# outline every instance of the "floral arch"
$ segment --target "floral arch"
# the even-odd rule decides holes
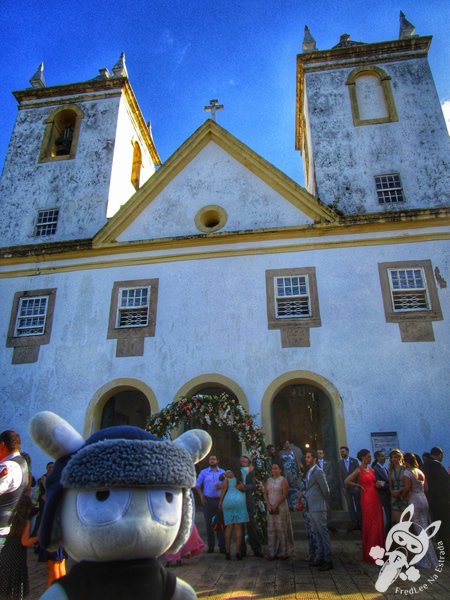
[[[195,427],[201,427],[205,423],[209,425],[214,423],[219,427],[231,427],[249,455],[255,468],[257,480],[261,482],[270,475],[270,460],[267,454],[264,435],[261,428],[254,423],[254,415],[249,414],[239,402],[225,393],[218,395],[208,395],[199,393],[188,397],[182,397],[176,400],[156,414],[150,417],[147,426],[147,430],[161,438],[170,437],[170,433],[173,429],[182,424],[188,429],[195,423]],[[258,485],[255,491],[255,502],[257,510],[257,520],[261,527],[262,531],[265,531],[265,508],[263,500],[262,486]]]

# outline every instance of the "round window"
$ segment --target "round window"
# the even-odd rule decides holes
[[[197,213],[195,217],[195,223],[197,228],[201,231],[207,233],[213,232],[223,228],[227,220],[227,213],[223,208],[217,205],[209,205],[201,208]]]

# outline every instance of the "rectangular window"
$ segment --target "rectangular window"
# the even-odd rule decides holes
[[[390,174],[386,174],[375,176],[375,180],[378,202],[381,204],[388,204],[402,202],[404,201],[403,191],[400,179],[400,175],[397,173],[392,173]]]
[[[303,276],[296,276],[278,277],[274,278],[275,290],[276,318],[307,317],[311,316],[308,278],[307,274]]]
[[[137,288],[120,288],[119,295],[117,318],[117,327],[144,327],[148,325],[150,287],[141,287]]]
[[[43,236],[52,235],[56,233],[57,223],[58,221],[59,209],[55,209],[39,210],[36,223],[35,234],[37,236]]]
[[[34,297],[26,297],[20,298],[19,303],[14,333],[15,337],[26,336],[44,335],[45,327],[47,315],[48,301],[48,296],[36,296]]]
[[[429,310],[430,308],[427,291],[425,274],[422,268],[412,269],[389,269],[389,276],[394,311],[410,311]]]

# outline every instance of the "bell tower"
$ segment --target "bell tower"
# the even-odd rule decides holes
[[[450,204],[449,136],[427,58],[432,37],[415,35],[415,27],[400,12],[400,31],[398,40],[375,43],[353,42],[348,34],[342,35],[338,44],[328,50],[318,50],[312,34],[306,26],[301,54],[297,58],[296,148],[302,153],[306,188],[312,193],[344,214],[356,214],[438,207]]]
[[[38,244],[91,238],[154,172],[160,160],[149,129],[145,122],[128,79],[123,52],[111,71],[101,68],[98,77],[84,82],[52,86],[46,86],[42,63],[30,80],[31,87],[13,93],[18,102],[18,113],[9,146],[0,185],[0,197],[2,217],[0,224],[0,237],[2,246]]]

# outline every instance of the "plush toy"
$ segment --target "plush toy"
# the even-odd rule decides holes
[[[185,582],[163,568],[157,558],[168,551],[174,554],[189,538],[193,517],[193,504],[191,490],[196,480],[194,464],[206,456],[212,445],[210,434],[201,430],[189,430],[173,442],[160,439],[144,430],[129,426],[110,427],[99,431],[86,440],[67,422],[54,413],[45,411],[36,415],[30,422],[30,433],[35,442],[57,461],[47,480],[45,507],[40,529],[40,544],[50,551],[63,545],[71,557],[77,561],[68,575],[52,585],[41,598],[47,600],[129,600],[189,600],[196,597],[194,590]]]

